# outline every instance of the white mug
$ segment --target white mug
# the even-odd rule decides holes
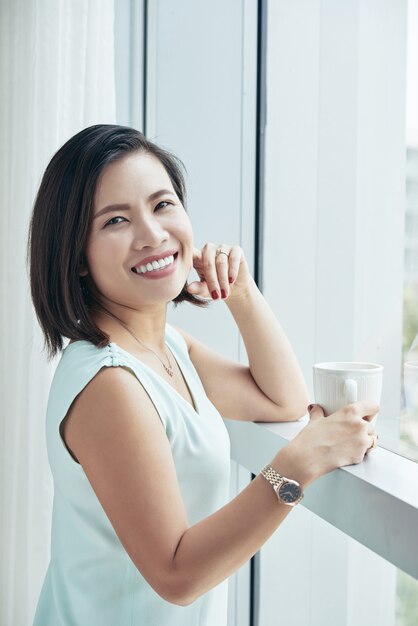
[[[329,415],[346,405],[361,400],[371,401],[379,404],[381,395],[383,374],[383,366],[372,363],[344,362],[330,362],[313,365],[313,373],[315,402],[324,409],[325,415]]]
[[[418,361],[409,361],[404,363],[404,378],[405,406],[408,416],[413,417],[418,417]]]

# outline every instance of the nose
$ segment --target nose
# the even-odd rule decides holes
[[[169,239],[169,233],[153,215],[148,215],[142,217],[135,222],[133,246],[136,249],[140,250],[147,247],[154,248],[158,248],[163,243]]]

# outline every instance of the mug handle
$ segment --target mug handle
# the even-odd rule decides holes
[[[349,404],[353,403],[357,401],[357,382],[352,379],[346,379],[343,383],[343,388],[345,399],[345,404]]]

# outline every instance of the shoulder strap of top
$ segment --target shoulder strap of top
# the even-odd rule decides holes
[[[122,355],[114,351],[111,344],[102,348],[98,348],[88,341],[78,341],[73,344],[69,344],[63,352],[61,359],[58,365],[52,382],[48,406],[48,413],[52,412],[54,419],[60,421],[65,415],[76,397],[98,372],[103,367],[123,365],[121,361]]]

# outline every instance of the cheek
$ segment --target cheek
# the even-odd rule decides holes
[[[184,243],[184,247],[185,261],[190,270],[193,268],[193,234],[190,226],[185,229],[183,239]]]
[[[192,261],[193,251],[193,233],[191,223],[187,213],[184,212],[183,219],[179,225],[179,237],[183,244],[185,248],[185,253],[190,255],[190,261]]]
[[[87,263],[88,272],[92,280],[96,285],[99,288],[106,285],[112,274],[112,270],[116,265],[114,262],[117,257],[117,252],[111,244],[106,245],[102,245],[102,242],[93,241],[86,247],[85,256]]]
[[[107,236],[101,235],[93,237],[86,247],[86,251],[85,253],[89,267],[93,270],[93,268],[103,268],[106,266],[109,268],[115,265],[115,260],[119,258],[123,252],[126,242],[121,236],[110,235]]]

